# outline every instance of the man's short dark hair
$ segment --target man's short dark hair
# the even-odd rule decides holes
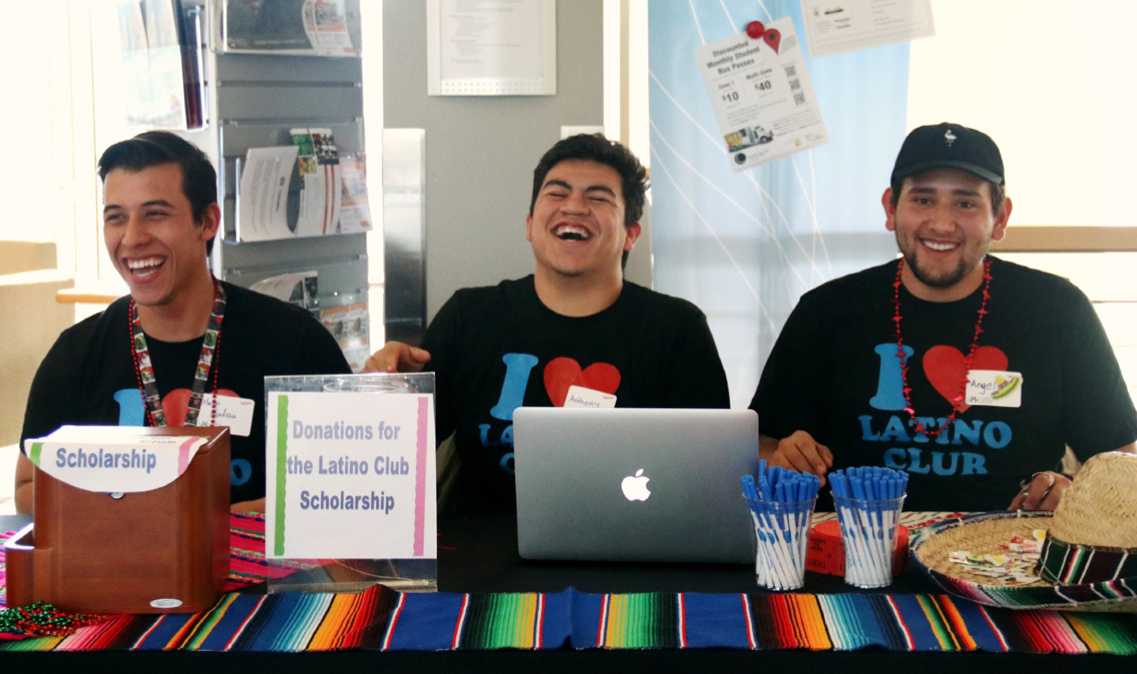
[[[983,180],[989,187],[992,213],[996,217],[998,217],[1004,200],[1006,196],[1006,187],[1005,183],[997,183],[987,180]],[[898,204],[904,180],[913,176],[907,176],[890,185],[891,189],[891,202],[894,209]]]
[[[114,144],[105,150],[98,162],[99,178],[104,181],[111,171],[118,169],[135,172],[155,166],[172,163],[178,165],[182,172],[182,189],[190,204],[194,223],[200,223],[208,207],[217,202],[217,174],[207,155],[199,148],[173,133],[166,131],[148,131],[129,139]],[[214,240],[207,241],[207,255],[212,253]]]

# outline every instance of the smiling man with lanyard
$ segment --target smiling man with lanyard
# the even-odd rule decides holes
[[[113,145],[99,159],[99,174],[104,184],[103,230],[107,252],[131,292],[101,312],[64,331],[43,361],[32,384],[21,440],[44,436],[65,424],[145,425],[229,425],[232,434],[231,497],[234,511],[263,510],[264,489],[264,377],[269,375],[346,373],[350,370],[336,341],[312,315],[300,308],[215,279],[206,261],[220,223],[216,173],[202,151],[172,133],[153,131]],[[17,510],[30,513],[33,505],[33,466],[21,455],[16,472]]]
[[[1133,451],[1137,419],[1117,362],[1097,316],[1084,294],[1063,278],[988,256],[991,242],[1002,239],[1013,207],[1006,197],[1003,162],[997,146],[988,135],[955,123],[915,128],[904,141],[882,200],[888,230],[895,233],[900,259],[826,283],[804,295],[788,319],[767,362],[751,405],[760,415],[760,453],[775,464],[824,475],[833,468],[877,464],[909,472],[907,509],[918,510],[1054,509],[1070,480],[1056,471],[1068,444],[1080,460],[1110,449]]]

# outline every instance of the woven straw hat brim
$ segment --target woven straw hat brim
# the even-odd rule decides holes
[[[1050,529],[1054,518],[1048,513],[994,513],[969,516],[931,527],[922,534],[912,547],[912,555],[917,564],[924,569],[935,582],[949,592],[981,604],[1016,609],[1047,609],[1082,611],[1114,611],[1137,612],[1137,577],[1074,585],[1055,585],[1041,580],[1028,584],[1011,584],[970,572],[961,566],[950,561],[949,556],[955,550],[966,550],[973,554],[1006,554],[1000,546],[1007,543],[1015,536],[1030,538],[1034,529]]]
[[[1051,535],[1064,542],[1106,548],[1137,549],[1137,497],[1134,493],[1134,487],[1137,483],[1137,455],[1124,452],[1105,452],[1090,458],[1077,473],[1073,483],[1062,496],[1055,512]]]

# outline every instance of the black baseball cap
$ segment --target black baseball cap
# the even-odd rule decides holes
[[[936,125],[921,126],[911,131],[904,141],[897,157],[891,176],[891,184],[895,190],[904,178],[925,171],[938,168],[954,168],[963,170],[998,185],[1004,184],[1004,167],[1000,152],[994,141],[983,132],[953,123],[944,122]]]

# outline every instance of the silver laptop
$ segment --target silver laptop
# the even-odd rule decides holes
[[[758,419],[753,410],[519,408],[513,413],[519,554],[528,559],[754,563],[753,525],[741,494],[740,475],[754,471],[757,459]]]

